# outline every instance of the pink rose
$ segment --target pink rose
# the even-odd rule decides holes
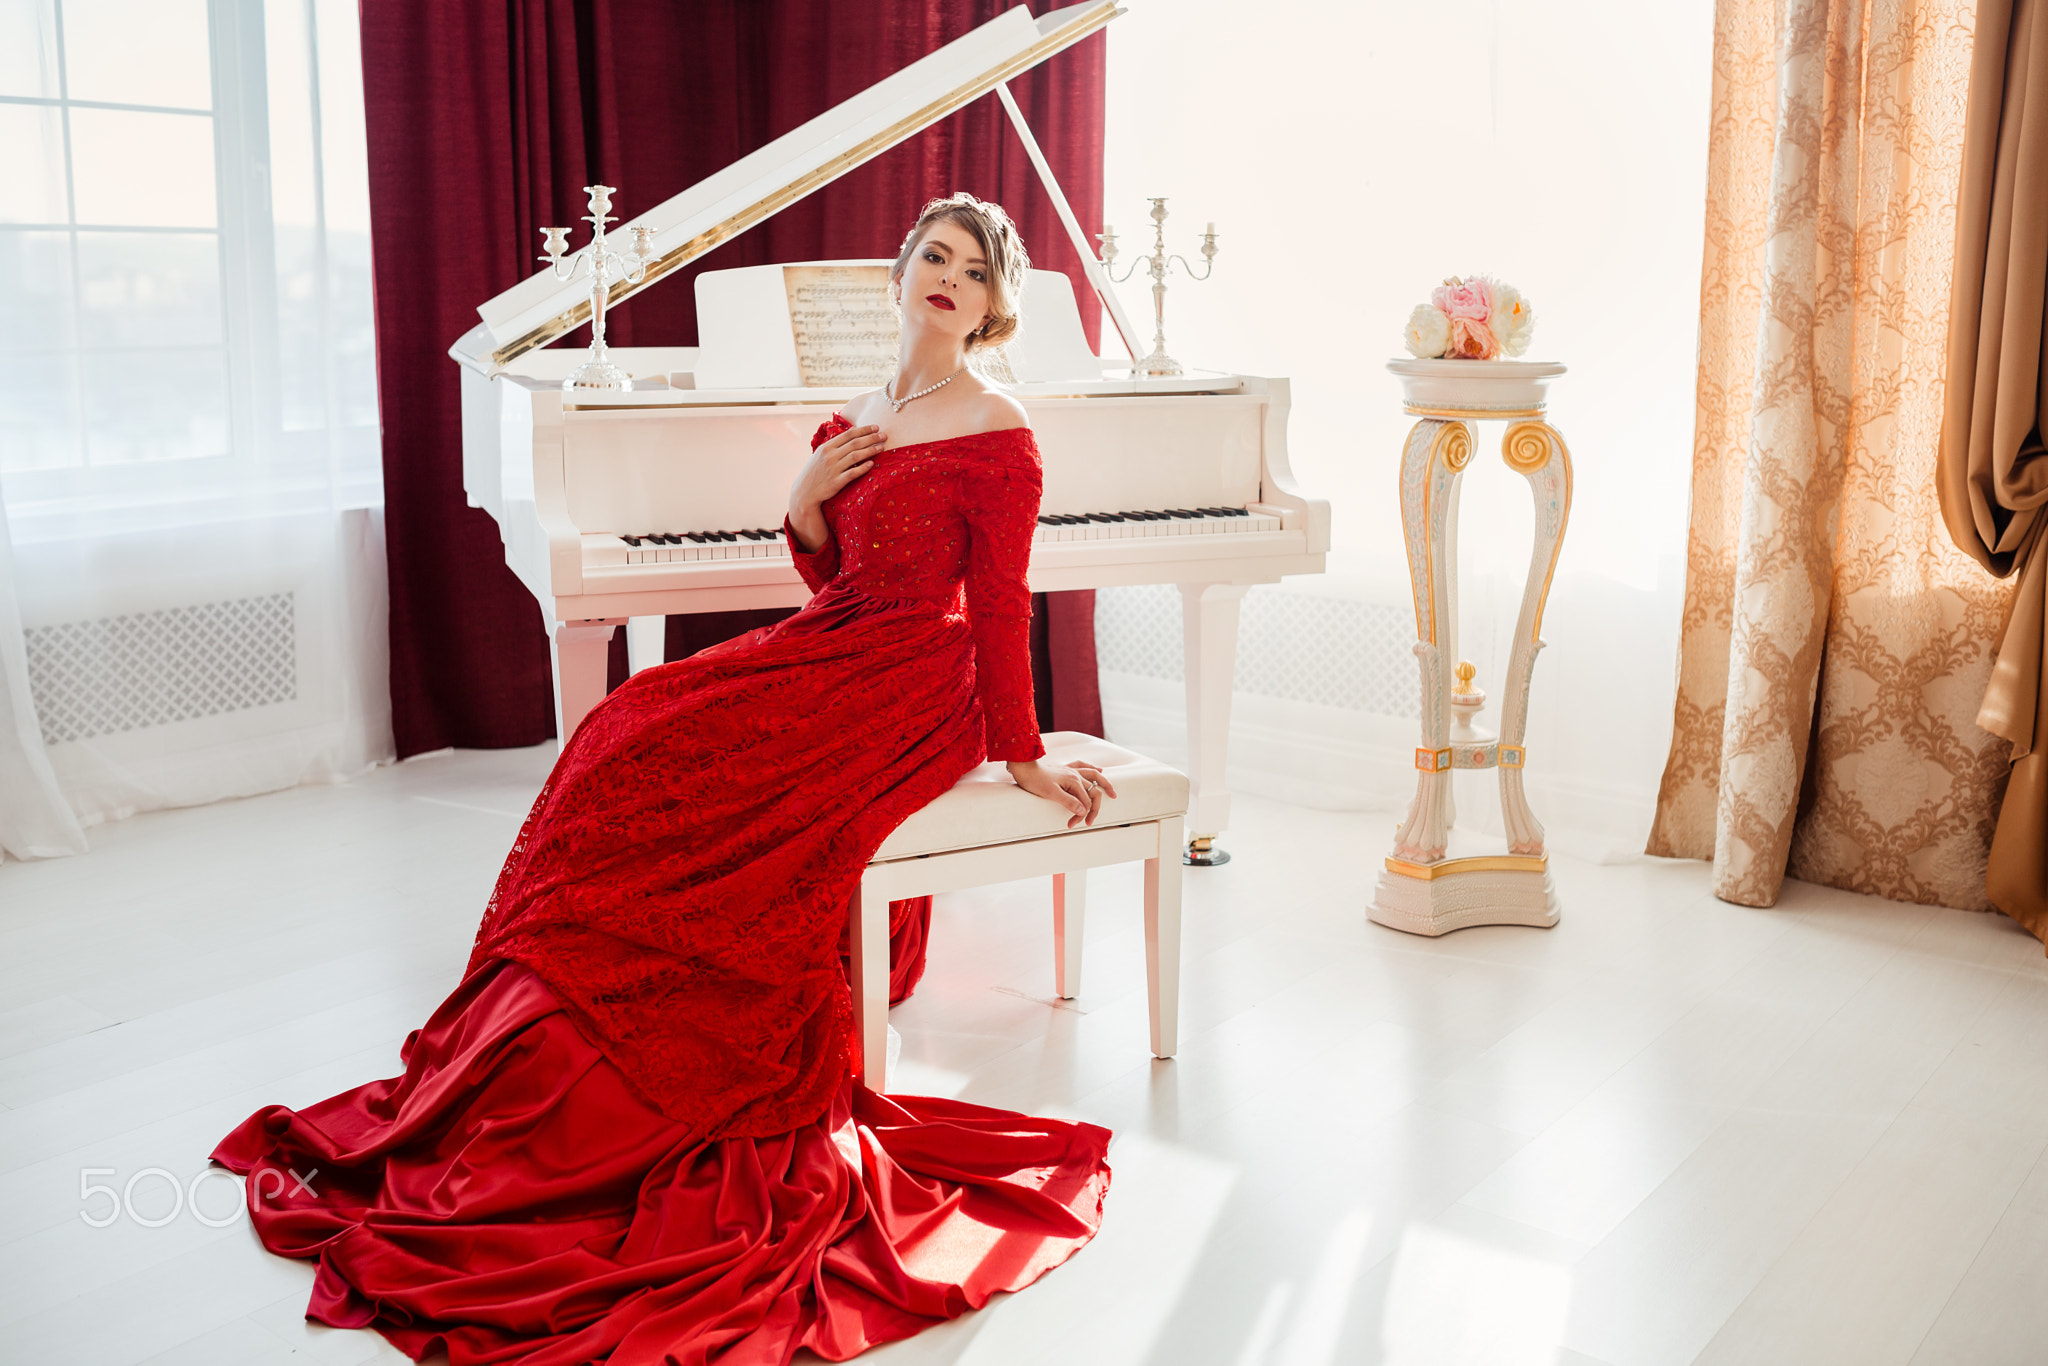
[[[1482,360],[1492,360],[1499,355],[1500,342],[1485,321],[1463,316],[1454,316],[1451,321],[1451,335],[1449,347],[1445,353],[1447,358]]]
[[[1476,279],[1472,281],[1441,285],[1432,292],[1432,303],[1453,320],[1466,319],[1483,323],[1489,319],[1493,309],[1492,292],[1487,281]]]

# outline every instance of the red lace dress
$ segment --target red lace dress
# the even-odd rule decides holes
[[[253,1226],[270,1251],[320,1261],[308,1317],[337,1326],[374,1327],[415,1359],[441,1348],[462,1363],[785,1363],[801,1346],[838,1361],[1030,1283],[1093,1236],[1109,1179],[1106,1130],[936,1099],[877,1096],[852,1082],[851,1001],[839,954],[860,871],[889,831],[983,759],[1039,756],[1028,660],[1028,562],[1041,479],[1031,433],[1020,428],[890,450],[825,508],[832,541],[797,564],[816,596],[778,625],[634,676],[591,712],[564,751],[523,826],[485,913],[465,979],[401,1049],[405,1072],[298,1110],[266,1106],[224,1139],[212,1156],[249,1179]]]

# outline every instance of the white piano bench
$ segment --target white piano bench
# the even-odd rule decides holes
[[[862,1080],[872,1090],[886,1093],[890,901],[1052,874],[1054,959],[1057,995],[1071,999],[1079,991],[1087,869],[1143,859],[1145,952],[1151,1051],[1156,1058],[1171,1058],[1177,1046],[1183,826],[1191,788],[1185,774],[1097,738],[1076,732],[1053,732],[1042,737],[1051,764],[1085,761],[1101,768],[1119,795],[1105,801],[1094,825],[1066,829],[1067,809],[1017,788],[1001,762],[985,763],[896,828],[867,866],[850,912],[855,1030],[861,1046]]]

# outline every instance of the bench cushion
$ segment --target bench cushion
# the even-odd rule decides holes
[[[950,790],[908,818],[884,842],[875,856],[877,862],[1064,834],[1070,813],[1054,802],[1033,796],[1016,786],[1002,762],[988,762],[971,771]],[[1189,780],[1179,771],[1100,739],[1077,732],[1051,732],[1042,736],[1047,762],[1060,766],[1077,759],[1100,767],[1119,793],[1116,799],[1106,799],[1094,829],[1184,814],[1188,806]]]

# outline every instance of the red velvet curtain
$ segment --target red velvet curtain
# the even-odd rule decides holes
[[[703,0],[687,5],[641,0],[362,0],[362,14],[390,585],[391,686],[398,753],[534,744],[553,734],[549,649],[540,610],[506,566],[496,523],[464,502],[457,370],[445,348],[477,322],[475,307],[535,270],[541,224],[573,223],[586,210],[582,186],[600,181],[617,187],[616,208],[629,219],[1010,7],[1009,0]],[[1070,274],[1093,342],[1100,318],[1072,246],[992,95],[793,206],[613,314],[607,336],[616,345],[695,345],[693,276],[700,270],[806,259],[892,256],[923,201],[959,189],[1001,202],[1017,220],[1037,265]],[[1011,83],[1083,226],[1100,227],[1105,42],[1099,34]],[[1044,725],[1100,732],[1091,593],[1041,599],[1038,658]],[[670,656],[690,652],[769,616],[723,613],[715,619],[671,619]]]

